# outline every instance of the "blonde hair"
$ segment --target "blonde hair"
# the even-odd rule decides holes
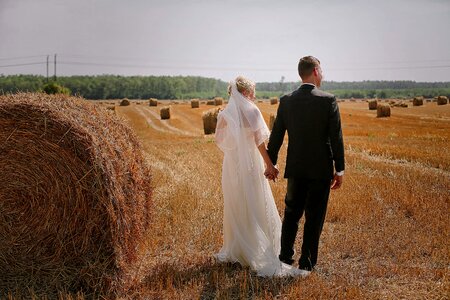
[[[235,80],[236,86],[238,91],[242,94],[246,91],[250,92],[251,91],[255,88],[255,83],[249,79],[244,77],[245,76],[237,76]],[[228,94],[231,95],[231,85],[229,85],[228,88]]]

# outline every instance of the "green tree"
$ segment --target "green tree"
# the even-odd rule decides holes
[[[70,95],[70,90],[67,88],[60,85],[55,82],[51,82],[46,84],[45,84],[42,89],[45,93],[50,94],[63,94]]]

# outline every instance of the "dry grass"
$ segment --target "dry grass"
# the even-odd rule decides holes
[[[332,192],[321,241],[317,270],[306,279],[259,279],[247,269],[236,265],[217,263],[210,257],[220,249],[222,242],[222,213],[221,174],[222,154],[215,144],[212,136],[203,136],[201,114],[207,108],[192,110],[189,104],[177,105],[176,118],[164,126],[157,113],[147,113],[142,106],[117,107],[117,113],[127,119],[140,139],[149,158],[153,173],[155,211],[152,232],[148,239],[146,258],[141,271],[148,275],[140,286],[130,292],[129,297],[139,299],[333,299],[447,299],[450,292],[449,272],[450,224],[448,216],[450,192],[450,153],[448,149],[450,138],[450,106],[431,103],[407,109],[392,107],[390,118],[376,118],[376,111],[367,111],[367,102],[340,102],[346,150],[347,165],[343,189]],[[286,181],[283,179],[271,184],[277,206],[282,214]],[[275,115],[277,107],[267,102],[258,104],[267,122],[271,113]],[[284,170],[286,147],[282,146],[280,166]],[[301,235],[295,247],[300,250]]]
[[[82,290],[92,295],[100,293],[120,293],[126,291],[139,280],[141,245],[146,241],[150,220],[150,174],[139,142],[129,127],[124,122],[105,110],[78,98],[40,94],[18,94],[0,98],[0,299],[5,290],[20,288],[19,296],[26,286],[38,293],[55,297],[58,290],[65,289],[71,291]]]

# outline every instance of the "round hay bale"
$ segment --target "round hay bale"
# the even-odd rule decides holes
[[[377,108],[377,100],[375,99],[371,100],[368,101],[369,110],[376,110]]]
[[[170,119],[171,115],[170,108],[170,106],[165,106],[160,109],[160,116],[162,120],[169,119]]]
[[[199,108],[199,103],[200,105],[199,99],[192,99],[191,102],[191,108]]]
[[[407,108],[408,106],[408,104],[404,101],[399,101],[397,105],[397,107]]]
[[[220,97],[215,97],[214,100],[216,106],[218,106],[223,105],[224,99]]]
[[[125,98],[121,100],[120,105],[121,106],[128,106],[130,105],[130,101],[126,98]]]
[[[204,129],[204,133],[207,134],[211,134],[215,133],[216,125],[217,125],[217,121],[218,113],[222,110],[219,108],[215,108],[204,112],[202,115]]]
[[[413,106],[422,106],[423,104],[424,99],[421,95],[420,97],[414,97],[413,100]]]
[[[438,96],[437,101],[437,105],[446,105],[448,102],[448,98],[445,96]]]
[[[158,104],[158,100],[154,98],[150,98],[149,101],[149,106],[157,106]]]
[[[279,101],[277,97],[274,97],[270,98],[270,104],[273,105],[278,104],[278,100]]]
[[[272,114],[270,114],[269,121],[269,130],[272,130],[273,128],[273,126],[275,121],[276,115]]]
[[[0,96],[0,193],[0,274],[0,291],[15,290],[26,291],[30,288],[37,293],[46,293],[49,298],[57,298],[58,289],[73,292],[82,291],[88,295],[121,295],[142,279],[139,270],[144,255],[137,250],[145,247],[144,241],[148,238],[151,207],[150,169],[144,158],[141,145],[130,128],[115,115],[80,98],[58,95],[20,93],[13,95]]]
[[[206,105],[215,105],[215,100],[207,100]]]
[[[390,113],[391,109],[389,105],[385,104],[378,104],[377,107],[377,116],[378,118],[385,117],[390,117]]]

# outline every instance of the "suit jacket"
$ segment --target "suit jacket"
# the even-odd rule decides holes
[[[284,178],[330,179],[334,176],[333,161],[336,172],[343,171],[345,167],[344,156],[344,149],[339,109],[334,95],[322,91],[311,85],[305,84],[292,93],[281,98],[276,117],[270,137],[268,147],[269,156],[274,164],[276,164],[279,150],[283,142],[286,130],[289,138],[285,173]]]

